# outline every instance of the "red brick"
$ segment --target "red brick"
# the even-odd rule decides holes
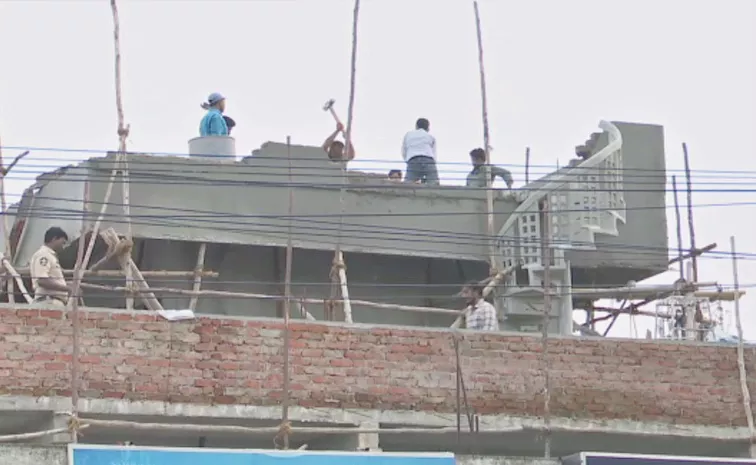
[[[211,404],[277,405],[282,397],[282,322],[204,318],[192,321],[168,323],[151,314],[82,311],[82,344],[80,349],[82,396]],[[733,348],[645,341],[585,340],[553,338],[549,344],[552,390],[552,415],[601,419],[626,419],[680,424],[745,425],[736,358]],[[454,412],[456,402],[455,381],[456,361],[450,333],[418,329],[352,328],[301,322],[290,323],[291,347],[291,396],[298,406],[311,407],[403,409]],[[535,416],[542,415],[541,341],[538,337],[491,334],[466,334],[460,344],[460,358],[472,408],[481,413]],[[33,396],[70,395],[71,323],[63,311],[0,308],[0,392]],[[746,350],[746,364],[752,389],[756,389],[756,350]]]

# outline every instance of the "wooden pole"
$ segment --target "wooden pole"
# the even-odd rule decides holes
[[[690,248],[692,267],[692,282],[698,282],[698,266],[697,255],[693,253],[696,249],[696,243],[693,212],[692,193],[692,183],[687,144],[683,141],[682,146],[684,156],[684,160],[686,183],[687,205],[687,211],[690,241]]]
[[[287,135],[288,183],[288,209],[287,242],[285,264],[284,291],[285,296],[284,305],[284,323],[283,352],[284,350],[283,376],[282,425],[287,425],[283,430],[284,450],[289,449],[289,438],[288,429],[289,419],[290,385],[290,332],[289,323],[291,312],[291,286],[293,251],[292,228],[293,202],[294,194],[292,180],[291,137]]]
[[[529,177],[530,157],[530,147],[526,147],[525,158],[525,183],[528,184],[529,182]]]
[[[754,424],[753,412],[751,408],[751,397],[747,382],[747,376],[745,364],[744,347],[744,340],[741,317],[739,299],[737,296],[739,289],[739,284],[736,247],[734,236],[730,236],[730,242],[732,262],[733,285],[736,296],[734,303],[735,317],[738,338],[737,347],[737,361],[739,372],[740,384],[742,396],[742,400],[749,432],[750,456],[752,457],[756,456],[754,449],[754,439],[756,436],[756,428]]]
[[[677,245],[678,257],[680,271],[679,272],[679,277],[682,281],[684,278],[684,264],[682,260],[683,252],[682,236],[681,225],[681,221],[678,198],[678,194],[676,182],[676,177],[672,175],[672,181],[675,213],[676,223]]]
[[[542,369],[544,380],[544,391],[543,389],[544,408],[543,412],[544,418],[544,457],[548,460],[551,456],[550,406],[550,374],[548,356],[548,330],[550,322],[552,305],[551,298],[551,247],[550,243],[551,227],[550,207],[548,198],[543,203],[541,250],[543,273],[543,290],[544,294],[543,307],[542,340]]]
[[[3,164],[2,143],[0,139],[0,171],[2,171],[0,174],[0,208],[3,219],[0,225],[3,231],[2,236],[4,243],[4,254],[11,263],[14,260],[11,252],[10,239],[10,224],[8,218],[5,191],[5,176]],[[15,304],[15,292],[14,279],[7,279],[7,291],[9,304]]]
[[[199,273],[192,271],[176,271],[155,270],[151,271],[142,271],[143,277],[178,278],[193,278],[198,275],[204,278],[215,278],[219,276],[219,272],[204,270]],[[93,270],[94,265],[88,270],[81,271],[84,277],[124,277],[124,270]],[[29,276],[31,270],[28,267],[24,268],[18,268],[17,271],[21,276]],[[73,276],[75,270],[62,270],[65,276]]]
[[[198,252],[197,262],[195,267],[193,287],[193,291],[195,292],[199,291],[201,286],[202,272],[203,271],[207,245],[206,243],[201,243],[199,247]],[[193,311],[195,310],[197,305],[199,296],[195,295],[191,297],[189,309]]]
[[[483,139],[485,152],[486,198],[487,225],[489,252],[489,258],[490,272],[492,276],[497,272],[497,268],[495,259],[496,253],[494,233],[493,200],[493,194],[491,170],[490,145],[490,141],[487,106],[487,97],[484,64],[484,54],[479,10],[477,1],[473,2],[474,9],[478,50],[478,59],[480,78],[480,86],[482,109]]]
[[[340,211],[340,220],[331,275],[333,280],[337,280],[340,288],[345,322],[349,323],[353,322],[351,303],[349,296],[343,253],[341,249],[341,240],[343,225],[343,219],[345,207],[344,202],[345,187],[347,182],[346,167],[350,153],[355,94],[358,26],[360,0],[355,0],[353,14],[352,48],[350,74],[350,90],[347,121],[345,136],[345,151],[341,161]],[[332,300],[336,296],[332,294]]]
[[[126,139],[129,134],[129,129],[125,124],[122,100],[121,71],[120,32],[120,25],[117,5],[116,0],[110,0],[114,29],[115,78],[116,104],[118,123],[117,133],[119,138],[119,148],[118,161],[120,161],[120,168],[122,184],[123,208],[123,213],[125,217],[127,231],[126,236],[127,240],[133,242],[133,236],[132,225],[130,215],[130,188],[128,164],[126,153]],[[125,272],[127,287],[131,288],[133,283],[131,269],[131,267],[127,266],[124,257],[120,257],[123,270]],[[126,298],[126,306],[127,310],[133,310],[134,306],[134,299],[132,293],[127,293]],[[129,250],[129,258],[132,256]]]
[[[87,225],[85,215],[82,215],[80,234],[78,245],[74,276],[74,280],[72,284],[72,290],[68,304],[71,310],[72,328],[73,335],[72,344],[71,387],[72,413],[75,424],[78,424],[79,397],[80,379],[80,346],[81,328],[79,306],[82,276],[81,270],[83,265],[85,241],[86,241]],[[84,205],[82,211],[86,209],[85,205],[89,204],[90,185],[89,181],[85,179],[84,184],[83,203]],[[78,429],[72,429],[71,434],[71,440],[74,444],[78,442]]]

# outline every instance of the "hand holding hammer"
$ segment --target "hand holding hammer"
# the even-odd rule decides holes
[[[340,120],[335,111],[333,107],[335,103],[335,99],[330,99],[323,105],[323,110],[330,112],[337,124],[337,126],[345,139],[346,135],[343,123]]]

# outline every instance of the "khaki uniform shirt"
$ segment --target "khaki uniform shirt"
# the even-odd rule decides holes
[[[47,296],[58,298],[65,302],[68,296],[66,292],[51,290],[41,287],[37,284],[40,278],[50,278],[62,286],[67,286],[56,252],[47,246],[43,244],[32,256],[30,262],[30,272],[36,299]]]

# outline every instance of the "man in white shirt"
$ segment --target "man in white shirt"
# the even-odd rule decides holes
[[[429,121],[424,118],[419,118],[416,123],[416,129],[407,133],[404,137],[402,147],[402,156],[406,163],[406,169],[405,182],[412,183],[420,182],[430,185],[439,185],[439,178],[436,163],[436,141],[433,135],[429,134]]]
[[[483,298],[483,286],[476,282],[469,282],[462,290],[461,294],[466,300],[468,306],[465,313],[465,317],[466,329],[481,331],[499,331],[499,326],[498,319],[496,310],[494,306]]]

